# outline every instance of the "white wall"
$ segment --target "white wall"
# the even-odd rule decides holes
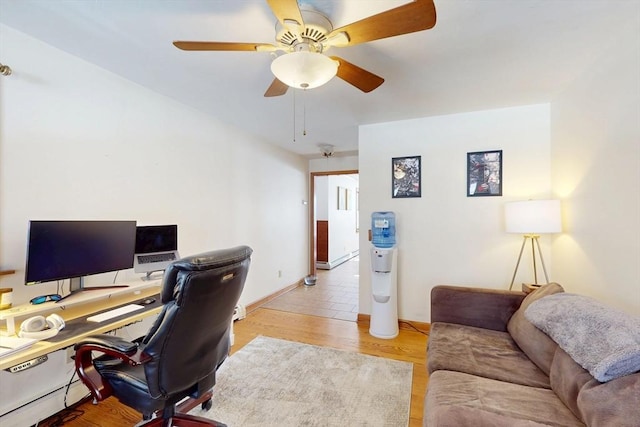
[[[328,184],[329,218],[329,261],[334,262],[343,258],[358,250],[359,246],[359,234],[356,229],[357,224],[356,219],[355,198],[358,183],[354,178],[349,175],[330,175],[328,178],[329,186]],[[348,198],[351,200],[346,201],[348,209],[338,209],[338,187],[341,191],[348,190]]]
[[[549,197],[551,191],[550,174],[550,116],[549,105],[545,104],[434,117],[364,126],[360,127],[359,144],[361,248],[360,279],[360,313],[370,313],[370,263],[366,230],[370,227],[370,216],[373,211],[390,210],[396,213],[398,252],[398,314],[400,318],[428,322],[430,318],[429,294],[432,287],[439,284],[453,284],[508,289],[521,243],[521,236],[504,233],[503,205],[507,201]],[[466,156],[468,152],[503,149],[503,197],[466,197]],[[391,158],[396,157],[422,155],[422,198],[392,199],[391,194]],[[517,283],[532,281],[533,276],[527,263],[519,268]],[[548,258],[550,239],[543,236],[541,244]],[[552,281],[554,268],[552,261],[545,259]]]
[[[359,247],[359,235],[357,227],[356,195],[359,182],[350,175],[323,175],[315,177],[315,195],[316,221],[328,221],[328,239],[329,243],[328,252],[328,263],[334,263],[357,251]],[[348,209],[338,209],[338,187],[342,190],[348,189],[348,194],[344,196],[349,198],[347,205]]]
[[[503,232],[503,206],[506,201],[552,197],[561,198],[563,208],[563,233],[541,237],[550,280],[560,282],[567,291],[591,296],[614,307],[636,314],[640,313],[640,57],[640,40],[635,26],[611,29],[610,47],[594,57],[594,62],[547,105],[529,106],[363,126],[360,131],[360,149],[361,223],[370,222],[370,212],[377,210],[394,210],[398,216],[399,277],[399,318],[429,321],[429,291],[436,283],[508,288],[520,243],[517,237]],[[504,149],[504,197],[464,198],[464,152]],[[390,165],[391,157],[422,155],[422,199],[391,199],[390,194],[390,173],[383,173]],[[361,232],[360,312],[370,313],[370,278],[366,234]],[[531,281],[529,253],[525,252],[525,264],[521,265],[516,282]]]
[[[593,64],[574,80],[563,92],[553,99],[551,112],[553,190],[555,195],[563,200],[566,233],[554,240],[552,252],[556,270],[555,278],[570,291],[588,295],[632,313],[640,313],[640,40],[637,25],[631,28],[613,29],[610,47],[594,60]]]
[[[358,171],[358,156],[336,156],[329,158],[309,159],[309,172],[320,172],[343,171]]]
[[[14,303],[23,303],[33,296],[55,291],[55,284],[25,287],[24,279],[27,227],[29,219],[135,219],[140,224],[178,223],[179,249],[182,256],[246,243],[254,249],[250,272],[241,302],[250,303],[298,281],[308,273],[308,205],[301,203],[308,198],[308,165],[305,159],[268,145],[255,137],[68,54],[0,24],[0,48],[3,63],[12,64],[13,76],[0,78],[0,269],[17,269],[17,274],[0,277],[0,287],[14,287]],[[114,279],[112,274],[98,276],[88,283],[106,283]],[[130,270],[118,276],[119,281],[135,277]]]

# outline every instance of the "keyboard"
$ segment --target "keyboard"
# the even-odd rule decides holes
[[[144,308],[144,306],[137,304],[131,304],[123,306],[98,314],[88,317],[87,320],[89,322],[93,322],[97,323],[106,321],[122,315],[130,313]]]
[[[138,262],[142,264],[154,263],[156,262],[171,261],[175,260],[175,253],[163,253],[165,254],[142,255],[138,255]]]

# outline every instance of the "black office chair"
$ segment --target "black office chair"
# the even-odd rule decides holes
[[[201,403],[203,409],[210,409],[216,370],[228,355],[230,348],[230,328],[235,307],[241,294],[248,271],[252,249],[245,245],[234,248],[209,252],[181,259],[171,264],[165,272],[160,296],[164,306],[156,321],[144,338],[138,343],[109,335],[95,335],[87,338],[75,345],[76,371],[93,396],[95,402],[103,400],[111,395],[143,414],[143,426],[190,426],[202,425],[225,426],[212,420],[181,413]],[[103,356],[92,358],[92,351],[103,352]],[[184,404],[185,399],[193,403]],[[175,406],[182,401],[181,408]]]

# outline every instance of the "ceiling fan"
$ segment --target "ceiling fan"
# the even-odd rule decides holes
[[[382,84],[384,79],[345,60],[336,56],[328,56],[323,53],[330,47],[345,47],[380,39],[430,29],[436,24],[436,13],[433,0],[416,0],[398,7],[373,15],[356,22],[334,29],[329,19],[321,13],[306,7],[300,8],[296,0],[266,0],[278,20],[276,27],[276,44],[259,43],[190,41],[174,41],[173,44],[180,49],[190,51],[251,51],[284,52],[272,62],[271,69],[276,77],[265,93],[265,97],[284,95],[289,87],[308,89],[324,84],[336,76],[364,92],[370,92]]]

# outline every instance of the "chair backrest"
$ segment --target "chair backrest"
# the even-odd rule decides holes
[[[165,272],[161,293],[161,299],[164,305],[160,315],[142,342],[144,352],[152,356],[153,361],[144,365],[146,378],[150,393],[154,398],[167,397],[190,388],[198,394],[212,388],[215,383],[215,371],[228,355],[230,347],[229,332],[235,307],[242,292],[249,267],[252,249],[246,246],[239,246],[234,248],[208,252],[181,259],[171,264]]]

